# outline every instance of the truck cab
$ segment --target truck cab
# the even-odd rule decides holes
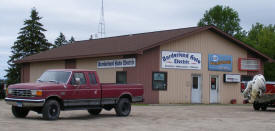
[[[55,120],[59,118],[60,111],[65,110],[71,110],[82,109],[87,110],[92,115],[98,115],[102,109],[109,110],[114,108],[118,116],[129,116],[131,109],[131,102],[143,102],[143,85],[139,84],[117,84],[109,83],[101,84],[96,71],[91,70],[71,69],[57,69],[55,70],[49,70],[43,73],[39,79],[34,83],[23,83],[11,85],[8,88],[7,92],[7,96],[5,100],[8,104],[12,105],[12,112],[15,117],[26,117],[29,111],[34,111],[42,115],[44,119],[51,120]]]

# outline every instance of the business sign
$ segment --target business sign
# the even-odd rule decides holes
[[[239,58],[239,64],[238,62],[239,66],[239,70],[244,71],[256,71],[260,70],[261,65],[259,60],[254,58]]]
[[[227,55],[215,54],[209,54],[208,57],[208,70],[211,71],[221,71],[232,72],[232,56]]]
[[[97,68],[109,68],[124,67],[135,67],[136,65],[136,59],[134,58],[130,58],[126,59],[121,59],[107,60],[103,60],[97,61]]]
[[[200,70],[201,68],[201,53],[190,53],[184,52],[166,51],[162,51],[161,61],[162,65],[162,68],[166,68],[183,69],[189,69]]]
[[[240,82],[241,80],[240,74],[224,74],[224,82],[230,82],[228,83],[233,82],[231,83],[236,82]]]

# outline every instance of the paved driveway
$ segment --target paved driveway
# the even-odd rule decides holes
[[[98,116],[90,116],[87,111],[67,111],[61,112],[60,120],[56,121],[46,121],[41,119],[41,115],[31,111],[27,118],[23,119],[14,118],[10,110],[10,106],[3,101],[0,101],[0,130],[4,131],[57,131],[61,130],[68,131],[108,131],[112,130],[123,131],[178,131],[186,130],[199,131],[205,130],[214,131],[228,131],[241,130],[254,131],[275,130],[275,109],[264,112],[254,112],[251,106],[241,106],[219,105],[196,105],[174,106],[133,106],[131,114],[129,117],[116,117],[114,110],[110,111],[104,111]]]

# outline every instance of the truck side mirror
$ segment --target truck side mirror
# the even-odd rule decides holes
[[[80,78],[75,78],[76,85],[80,85]]]

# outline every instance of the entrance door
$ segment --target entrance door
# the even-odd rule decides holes
[[[216,75],[211,75],[210,78],[210,103],[219,103],[218,98],[219,100],[219,77]]]
[[[199,75],[192,75],[192,84],[191,99],[191,103],[201,103],[201,76]]]

